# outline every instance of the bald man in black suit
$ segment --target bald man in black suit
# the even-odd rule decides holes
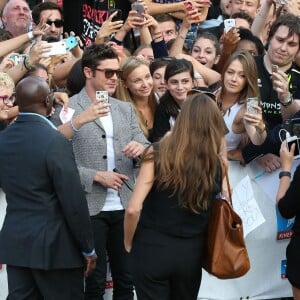
[[[7,264],[9,300],[30,299],[45,299],[66,300],[83,299],[83,279],[85,263],[85,276],[89,275],[95,266],[96,260],[92,231],[86,200],[81,185],[70,142],[56,130],[46,118],[52,107],[53,97],[46,82],[36,77],[27,77],[16,86],[16,101],[19,106],[20,114],[15,122],[6,129],[0,133],[0,185],[6,194],[7,204],[7,210],[3,226],[0,235],[0,262]]]

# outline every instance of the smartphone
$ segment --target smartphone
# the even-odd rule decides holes
[[[186,9],[187,12],[188,10],[188,12],[193,10],[196,9],[193,2],[191,1],[187,1],[183,2],[183,3]],[[193,19],[198,20],[200,21],[200,16],[199,18],[198,16]]]
[[[278,72],[278,65],[272,64],[272,73],[274,73]]]
[[[78,44],[77,38],[74,36],[69,36],[69,37],[65,39],[66,52],[67,51],[69,51],[76,47]]]
[[[113,17],[111,21],[113,22],[122,20],[122,11],[119,9],[109,9],[109,16],[116,12],[117,10],[117,14]]]
[[[258,114],[258,110],[253,106],[258,106],[259,104],[258,98],[256,97],[252,97],[254,98],[247,98],[246,105],[247,112],[253,114]]]
[[[144,4],[139,2],[134,2],[133,4],[132,2],[131,8],[132,10],[137,11],[138,14],[137,15],[138,17],[143,18],[143,17],[142,13],[143,14],[145,10],[144,8]]]
[[[235,19],[225,19],[224,22],[224,27],[226,34],[229,30],[230,32],[230,29],[236,27]]]
[[[96,91],[96,98],[97,100],[101,100],[101,102],[106,103],[108,103],[108,91]]]
[[[19,64],[23,62],[26,55],[22,54],[14,54],[10,56],[10,58],[15,64],[15,65]]]
[[[293,136],[288,138],[287,137],[287,141],[288,149],[291,150],[291,146],[294,144],[295,144],[294,157],[294,159],[296,159],[300,158],[299,143],[299,138],[297,136]]]
[[[58,42],[48,43],[52,46],[50,50],[46,54],[47,56],[62,55],[67,53],[66,46],[66,45],[65,41],[60,41]]]

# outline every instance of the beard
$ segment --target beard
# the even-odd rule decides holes
[[[58,37],[52,36],[45,36],[45,34],[42,38],[43,41],[47,41],[49,43],[58,42],[62,39],[61,38],[59,35]]]

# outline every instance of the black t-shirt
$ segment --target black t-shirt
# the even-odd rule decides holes
[[[86,45],[90,45],[94,41],[98,31],[100,28],[103,22],[105,22],[109,16],[108,8],[109,10],[108,0],[64,0],[63,4],[64,6],[65,32],[74,31],[77,35],[81,36]],[[130,9],[130,2],[127,0],[114,0],[114,7],[122,10],[122,19],[124,20],[128,17],[128,12]]]
[[[258,70],[258,83],[260,90],[260,94],[264,117],[267,124],[268,129],[272,129],[277,125],[282,123],[281,108],[280,102],[278,98],[277,93],[273,88],[271,78],[271,74],[269,74],[264,65],[263,60],[263,56],[257,56],[255,58]],[[300,71],[298,67],[293,64],[291,68],[285,72],[288,74],[289,82],[289,89],[291,93],[295,99],[300,99]]]

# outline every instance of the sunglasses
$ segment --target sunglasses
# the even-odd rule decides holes
[[[105,78],[108,79],[112,78],[114,75],[115,73],[117,77],[120,78],[122,73],[122,71],[120,70],[108,69],[104,69],[96,68],[95,70],[102,72],[104,72]]]
[[[3,101],[5,105],[9,105],[14,104],[15,100],[15,93],[14,93],[10,96],[5,95],[7,96],[0,96],[0,100],[2,100]]]
[[[191,89],[190,91],[188,91],[187,95],[190,96],[194,95],[195,94],[203,94],[209,97],[214,101],[216,102],[216,95],[211,92],[206,91],[196,88]]]
[[[50,26],[53,24],[54,24],[56,28],[60,28],[62,27],[64,23],[63,20],[55,19],[57,20],[51,21],[53,20],[49,20],[45,23]]]

